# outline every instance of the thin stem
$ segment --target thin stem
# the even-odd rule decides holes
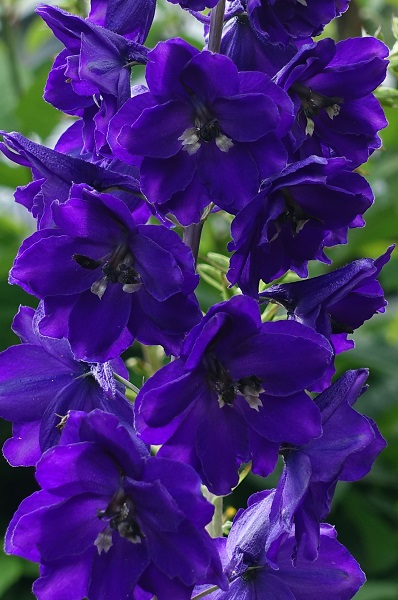
[[[215,507],[215,510],[212,523],[213,527],[213,537],[223,537],[223,528],[222,530],[223,522],[223,497],[221,496],[214,499],[213,503]]]
[[[225,0],[219,0],[219,1],[215,8],[213,8],[211,12],[211,16],[209,34],[208,50],[212,52],[220,52],[220,47],[224,20],[225,4]]]
[[[222,33],[224,19],[225,5],[225,0],[219,0],[218,4],[212,9],[211,14],[209,34],[208,50],[215,53],[219,52],[220,48]],[[203,218],[200,223],[191,225],[184,229],[183,236],[183,241],[191,248],[196,266],[198,255],[201,235],[205,218]]]
[[[18,36],[18,31],[16,31],[16,24],[11,22],[12,16],[7,6],[5,6],[4,0],[1,0],[0,13],[1,11],[1,23],[4,41],[5,50],[8,56],[8,64],[10,72],[10,83],[18,100],[22,96],[23,89],[18,52],[18,48],[16,39]]]
[[[115,379],[124,385],[129,389],[135,393],[137,396],[140,391],[139,388],[120,375],[114,372],[113,374]]]
[[[213,592],[218,590],[219,588],[218,586],[214,586],[210,588],[193,597],[192,600],[198,600],[208,595]]]

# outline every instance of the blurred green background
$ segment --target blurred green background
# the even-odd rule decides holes
[[[376,420],[389,445],[369,475],[357,484],[339,484],[329,521],[337,526],[340,539],[358,559],[369,580],[355,598],[359,600],[398,600],[398,254],[397,250],[391,261],[384,269],[381,278],[389,303],[388,311],[366,323],[354,336],[356,349],[338,357],[338,371],[361,367],[370,367],[369,389],[359,402],[357,408]],[[42,100],[42,91],[54,57],[61,47],[41,20],[34,15],[36,0],[0,0],[0,130],[15,131],[51,147],[66,125],[67,118]],[[366,215],[367,228],[351,231],[348,245],[328,251],[335,268],[360,257],[377,257],[392,243],[398,241],[398,111],[393,107],[386,110],[390,125],[382,134],[383,146],[362,169],[374,189],[376,202]],[[18,342],[9,327],[20,303],[35,306],[35,300],[16,287],[7,285],[7,275],[22,239],[34,230],[34,224],[24,209],[13,202],[13,193],[16,186],[28,183],[31,174],[28,170],[14,165],[0,157],[0,350]],[[324,34],[338,39],[366,33],[380,35],[392,49],[395,41],[392,32],[392,15],[398,14],[398,0],[351,0],[351,7],[347,14],[328,27]],[[210,283],[202,281],[199,294],[203,309],[229,295],[222,272],[209,268],[208,252],[224,253],[229,236],[228,222],[219,214],[207,221],[202,241],[200,255],[201,272]],[[13,513],[22,499],[36,488],[32,469],[13,469],[2,459],[0,465],[0,536],[2,536]],[[180,35],[201,47],[201,27],[186,13],[164,1],[158,4],[157,16],[148,41],[148,46],[154,46],[157,41]],[[31,583],[36,576],[36,566],[0,552],[0,600],[32,600]],[[249,475],[244,485],[227,500],[226,505],[243,506],[249,493],[275,484],[275,476],[264,480]],[[149,354],[136,347],[129,354],[132,369],[144,371]],[[71,12],[84,14],[85,0],[70,0],[59,4]],[[0,423],[1,443],[10,435],[9,423]],[[393,89],[398,88],[396,76],[390,71],[386,84]],[[323,265],[311,265],[312,275],[325,272]],[[389,96],[389,104],[395,104],[392,92]]]

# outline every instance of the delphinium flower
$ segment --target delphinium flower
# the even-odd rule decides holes
[[[0,416],[13,422],[13,437],[6,442],[3,448],[4,455],[11,464],[24,466],[35,465],[44,451],[58,443],[64,417],[71,410],[90,411],[97,408],[117,415],[120,420],[131,425],[133,421],[132,405],[124,395],[124,386],[116,382],[113,375],[114,372],[126,377],[127,371],[121,358],[105,363],[87,363],[75,360],[67,340],[43,337],[38,330],[38,323],[41,317],[41,306],[35,315],[33,308],[21,307],[14,320],[13,329],[23,343],[18,346],[11,346],[0,354]]]
[[[238,481],[237,467],[243,462],[253,461],[253,471],[266,476],[274,469],[280,443],[300,438],[305,442],[320,435],[319,412],[312,400],[303,390],[316,384],[330,364],[330,349],[325,339],[304,327],[288,327],[294,322],[261,323],[257,302],[247,297],[237,296],[228,301],[212,307],[200,323],[187,336],[181,349],[180,357],[158,371],[143,386],[135,403],[137,429],[145,443],[163,444],[158,455],[177,459],[190,464],[197,470],[205,484],[216,494],[227,494]]]
[[[371,419],[355,411],[352,406],[360,395],[367,389],[363,386],[369,373],[365,368],[354,371],[348,371],[314,400],[322,414],[322,435],[306,444],[298,447],[286,445],[282,451],[285,461],[285,466],[277,488],[271,512],[271,519],[289,532],[294,520],[297,546],[295,556],[301,551],[306,559],[313,560],[317,557],[320,540],[320,522],[324,520],[329,512],[337,481],[357,481],[369,472],[376,457],[385,446],[385,442],[376,425]]]
[[[156,0],[91,0],[90,5],[90,12],[87,20],[98,25],[127,38],[142,44],[145,42],[152,24],[156,6]]]
[[[268,35],[255,28],[247,12],[245,0],[237,0],[231,2],[225,17],[226,21],[221,42],[220,52],[230,57],[237,66],[239,71],[261,71],[272,77],[297,53],[297,47],[292,43],[286,45],[270,43]]]
[[[84,124],[84,152],[101,153],[109,153],[106,140],[106,134],[109,120],[130,96],[130,77],[131,67],[136,64],[146,64],[148,50],[139,43],[91,22],[52,6],[40,5],[36,11],[66,47],[56,58],[45,88],[44,99],[67,114],[81,116]],[[137,39],[144,37],[137,31]]]
[[[104,362],[117,356],[129,346],[135,337],[144,344],[162,344],[168,353],[177,354],[184,335],[200,318],[201,313],[193,292],[199,280],[194,270],[192,253],[174,232],[161,225],[137,225],[126,205],[114,196],[94,192],[81,185],[72,186],[71,197],[65,204],[53,204],[53,218],[57,228],[40,230],[25,240],[10,275],[10,282],[20,284],[25,290],[43,300],[45,316],[38,325],[42,333],[56,338],[67,337],[77,359],[92,362]]]
[[[349,0],[247,0],[247,10],[254,25],[261,31],[266,33],[272,43],[279,44],[287,44],[293,39],[303,39],[320,34],[327,23],[348,9]]]
[[[151,457],[132,431],[119,423],[115,416],[96,410],[88,414],[73,411],[68,416],[59,445],[47,451],[37,465],[36,477],[42,489],[23,501],[11,522],[6,535],[5,551],[40,563],[40,577],[34,584],[33,590],[39,600],[80,600],[86,596],[93,600],[133,600],[136,586],[157,595],[158,600],[188,600],[195,583],[214,583],[225,589],[226,583],[217,554],[204,527],[212,517],[213,507],[201,496],[199,479],[191,467],[173,461]]]
[[[143,193],[163,216],[170,212],[184,225],[200,221],[202,210],[211,202],[230,211],[235,212],[257,192],[261,180],[283,168],[286,163],[286,151],[280,139],[292,124],[290,100],[280,87],[276,86],[265,74],[257,72],[240,72],[228,57],[206,51],[199,51],[182,40],[176,39],[161,43],[149,54],[146,75],[149,91],[137,94],[127,101],[111,121],[108,139],[115,154],[127,163],[140,164],[141,185]]]
[[[348,170],[349,162],[341,158],[329,159],[313,156],[301,161],[292,163],[281,172],[263,181],[261,191],[236,216],[231,227],[233,240],[228,247],[234,252],[227,277],[231,283],[238,283],[244,292],[257,297],[259,280],[263,279],[267,283],[283,275],[287,270],[292,269],[301,277],[306,277],[308,261],[314,259],[324,262],[331,262],[323,251],[324,247],[346,242],[348,228],[364,226],[362,215],[372,203],[373,197],[370,187],[363,177]]]
[[[377,259],[361,259],[354,261],[339,269],[318,277],[286,284],[275,284],[260,294],[260,299],[275,301],[286,308],[288,317],[311,327],[329,339],[337,354],[354,346],[353,342],[347,339],[347,335],[359,327],[376,313],[381,313],[385,311],[386,302],[383,290],[377,279],[383,266],[389,261],[394,246],[390,246],[386,252]]]
[[[345,548],[336,540],[336,531],[330,525],[322,524],[320,528],[320,545],[317,559],[313,561],[305,560],[302,556],[298,556],[294,566],[291,558],[295,545],[294,528],[288,535],[275,531],[270,515],[274,492],[266,491],[254,495],[249,500],[247,509],[238,511],[227,539],[218,537],[215,541],[226,573],[230,581],[229,591],[218,590],[205,596],[210,600],[268,600],[272,599],[295,600],[348,600],[353,597],[364,582],[365,577],[358,564]],[[207,590],[205,586],[200,586],[194,593]]]
[[[345,39],[337,43],[328,38],[302,46],[295,57],[276,75],[275,81],[288,92],[295,104],[296,120],[288,137],[291,152],[297,152],[300,159],[313,154],[323,156],[344,156],[351,161],[353,168],[367,161],[370,154],[382,144],[377,132],[388,124],[378,100],[371,93],[384,81],[387,65],[388,47],[379,40],[371,37]]]
[[[15,200],[26,207],[36,219],[38,229],[49,227],[53,225],[51,206],[56,199],[61,204],[68,199],[73,183],[85,183],[99,191],[112,190],[113,194],[123,199],[133,213],[136,221],[143,223],[147,221],[151,213],[147,203],[140,196],[140,189],[138,180],[129,173],[122,173],[112,170],[112,164],[106,168],[46,147],[36,143],[15,132],[2,132],[3,141],[0,145],[0,150],[10,159],[18,164],[29,167],[32,171],[33,181],[22,187],[18,187],[15,193]]]

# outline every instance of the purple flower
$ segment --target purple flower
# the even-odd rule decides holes
[[[126,102],[110,123],[109,142],[116,155],[130,164],[140,164],[141,184],[144,193],[162,215],[172,212],[184,226],[199,221],[202,209],[212,201],[229,211],[235,212],[257,192],[261,180],[284,167],[286,163],[286,151],[279,138],[290,128],[292,121],[290,101],[284,92],[264,74],[257,72],[240,72],[229,58],[206,51],[200,52],[182,40],[177,39],[161,43],[150,53],[146,73],[149,91],[138,94]]]
[[[330,506],[337,481],[355,481],[365,476],[370,470],[374,461],[386,444],[375,423],[370,419],[354,410],[352,406],[360,395],[367,389],[363,386],[369,373],[365,368],[355,371],[348,371],[338,380],[315,399],[322,416],[322,436],[302,446],[295,447],[287,445],[283,450],[285,466],[277,488],[271,512],[271,521],[277,521],[280,527],[289,531],[294,520],[297,546],[295,556],[299,550],[307,560],[313,560],[317,557],[320,543],[320,523],[330,511]]]
[[[188,600],[194,583],[215,583],[224,588],[226,583],[218,557],[204,528],[211,518],[214,509],[201,495],[199,478],[189,466],[149,456],[131,431],[120,424],[115,416],[97,410],[87,414],[76,412],[70,413],[61,437],[60,445],[47,451],[37,465],[36,477],[42,489],[23,501],[11,522],[6,535],[5,551],[40,563],[40,577],[32,588],[38,600],[79,600],[87,596],[92,600],[107,598],[117,600],[134,599],[136,585],[164,600],[174,597]]]
[[[151,213],[147,204],[138,195],[140,191],[139,182],[129,173],[122,173],[112,170],[112,165],[107,168],[68,155],[63,152],[52,150],[29,140],[17,132],[1,132],[4,142],[0,143],[0,150],[12,161],[32,169],[33,181],[25,186],[16,188],[15,197],[16,201],[26,207],[37,220],[38,229],[53,226],[51,206],[56,199],[60,203],[64,203],[68,198],[73,183],[85,183],[99,191],[105,191],[112,187],[113,194],[123,199],[133,213],[136,221],[146,223]]]
[[[174,4],[179,4],[182,8],[193,11],[202,11],[206,8],[212,8],[216,5],[218,0],[167,0]]]
[[[314,329],[330,340],[334,347],[336,354],[353,347],[353,342],[347,340],[347,334],[351,333],[378,312],[383,313],[387,302],[384,297],[384,293],[377,279],[383,266],[388,262],[395,246],[390,246],[386,252],[376,260],[370,259],[362,259],[354,261],[345,266],[330,273],[306,280],[285,284],[279,284],[272,286],[260,295],[260,299],[270,300],[281,304],[287,309],[288,317],[304,324]]]
[[[82,116],[85,126],[86,140],[85,151],[108,153],[106,134],[110,119],[130,96],[130,81],[131,67],[136,64],[146,64],[148,50],[140,44],[74,15],[68,13],[56,7],[42,5],[36,10],[56,36],[66,47],[56,58],[45,88],[44,99],[60,110],[72,115]]]
[[[252,201],[243,208],[234,220],[231,227],[233,240],[228,247],[235,252],[231,260],[228,278],[231,283],[238,282],[244,292],[257,297],[258,283],[261,278],[267,283],[283,275],[287,270],[292,269],[301,277],[306,277],[308,260],[315,259],[325,262],[331,262],[323,252],[324,247],[346,242],[348,228],[364,226],[362,215],[372,203],[373,195],[367,181],[359,175],[348,170],[349,162],[342,158],[328,159],[312,156],[302,161],[292,163],[280,173],[262,182],[262,189]]]
[[[368,157],[382,143],[376,132],[388,125],[378,100],[371,93],[385,78],[389,50],[381,41],[371,37],[347,39],[336,44],[332,39],[326,39],[303,46],[296,55],[276,76],[275,81],[288,92],[294,102],[297,116],[289,137],[289,143],[292,152],[298,152],[300,159],[313,154],[323,156],[345,156],[355,167],[367,161]]]
[[[268,36],[254,27],[243,5],[239,0],[231,3],[230,15],[227,13],[229,19],[223,30],[220,52],[231,58],[238,68],[239,71],[261,71],[272,77],[296,54],[297,50],[293,43],[286,47],[276,44],[270,42]]]
[[[26,466],[35,465],[44,451],[58,443],[64,416],[71,410],[90,411],[98,408],[117,415],[121,421],[131,424],[133,420],[132,406],[124,394],[124,387],[117,383],[112,375],[114,371],[126,377],[127,373],[122,360],[118,359],[104,364],[80,362],[74,359],[68,342],[64,339],[54,339],[42,336],[38,330],[38,323],[42,317],[40,306],[36,314],[31,308],[21,307],[14,320],[13,330],[21,339],[22,345],[10,347],[0,354],[0,416],[13,422],[13,437],[6,442],[3,448],[4,455],[13,466]]]
[[[120,35],[143,44],[145,41],[153,21],[156,5],[156,0],[91,0],[91,8],[88,20]]]
[[[319,413],[313,402],[303,390],[312,387],[329,366],[331,351],[325,339],[304,327],[289,328],[292,322],[261,323],[257,302],[247,297],[237,296],[226,302],[213,306],[201,322],[188,335],[182,347],[180,357],[160,370],[143,385],[135,404],[137,429],[146,443],[164,444],[158,454],[192,464],[210,490],[219,495],[227,494],[238,483],[237,467],[243,462],[253,461],[253,471],[266,476],[273,470],[280,443],[300,439],[305,443],[320,434]]]
[[[94,193],[80,184],[72,187],[70,200],[64,204],[53,204],[53,216],[57,229],[44,229],[35,233],[23,243],[10,275],[10,280],[44,301],[45,316],[39,326],[42,334],[57,338],[64,337],[69,340],[74,354],[79,360],[103,362],[117,356],[129,346],[135,338],[145,344],[162,344],[168,353],[177,354],[184,334],[200,320],[200,311],[193,291],[199,281],[194,269],[192,253],[175,232],[159,225],[137,225],[125,204],[111,195]]]
[[[293,567],[291,557],[294,547],[294,528],[289,535],[276,535],[270,517],[273,494],[268,491],[253,495],[249,500],[247,509],[238,511],[227,539],[219,537],[216,542],[225,571],[230,581],[229,591],[217,591],[205,596],[210,600],[268,600],[272,599],[295,600],[348,600],[353,597],[364,582],[365,577],[358,564],[345,548],[336,539],[336,531],[328,524],[321,525],[320,547],[317,561],[308,561],[300,556]],[[207,589],[203,585],[198,591]]]
[[[261,32],[265,33],[274,44],[288,44],[292,39],[301,39],[318,35],[322,32],[324,26],[347,10],[349,0],[247,0],[247,9],[254,26]]]

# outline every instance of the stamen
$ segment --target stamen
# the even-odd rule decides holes
[[[192,127],[185,130],[182,135],[177,139],[182,142],[183,149],[190,155],[194,154],[200,149],[200,144],[198,134],[196,128]]]
[[[109,277],[105,276],[99,280],[93,283],[90,288],[92,293],[96,295],[101,299],[104,294],[107,287],[108,282],[108,278]]]

